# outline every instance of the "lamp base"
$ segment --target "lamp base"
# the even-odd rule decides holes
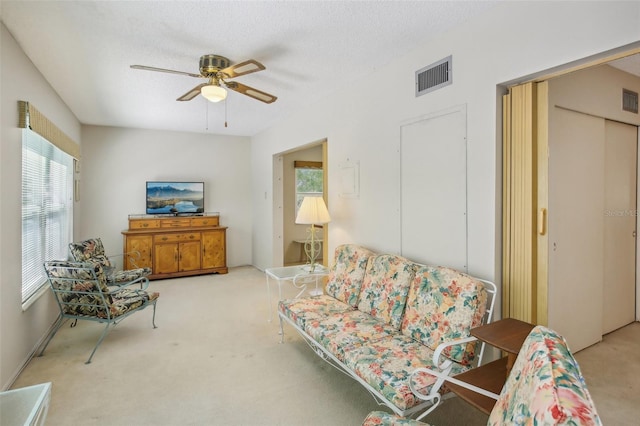
[[[306,272],[315,272],[316,269],[318,269],[318,264],[306,264],[301,266],[301,268]]]

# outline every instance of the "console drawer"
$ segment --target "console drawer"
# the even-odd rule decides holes
[[[160,234],[154,235],[154,243],[168,243],[175,242],[198,241],[201,239],[201,233],[197,232],[191,232],[189,233],[174,233]]]
[[[129,223],[129,228],[132,229],[155,229],[160,228],[160,225],[161,221],[156,219],[147,219],[143,220],[130,220]]]
[[[195,217],[190,219],[191,221],[191,226],[195,227],[208,226],[219,226],[219,217],[215,216],[209,216],[205,217]]]
[[[189,227],[191,223],[189,218],[175,218],[177,219],[172,219],[162,220],[161,223],[161,228],[174,228]]]

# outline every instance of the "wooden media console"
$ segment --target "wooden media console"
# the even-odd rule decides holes
[[[122,232],[124,239],[124,253],[139,252],[140,256],[135,265],[125,256],[125,269],[148,267],[153,270],[148,279],[157,279],[215,273],[228,273],[226,262],[226,227],[219,226],[219,213],[204,213],[194,216],[129,215],[129,229]]]

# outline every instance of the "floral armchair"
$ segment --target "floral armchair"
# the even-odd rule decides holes
[[[131,264],[136,265],[136,261],[141,257],[139,252],[124,253],[120,255],[110,256],[106,256],[104,246],[100,238],[92,238],[83,241],[70,243],[69,246],[71,257],[77,262],[89,262],[98,263],[102,266],[107,278],[107,285],[113,286],[115,285],[119,286],[128,284],[143,277],[147,277],[152,272],[150,268],[139,268],[137,267],[133,269],[116,271],[113,263],[111,262],[110,257],[123,256],[127,256]]]
[[[577,362],[570,351],[563,337],[543,326],[536,326],[530,333],[524,343],[495,405],[489,416],[488,426],[509,425],[566,425],[601,426],[601,422]],[[411,419],[403,418],[381,411],[374,411],[368,415],[362,426],[414,426],[427,424]]]
[[[149,306],[153,307],[152,326],[156,329],[155,320],[156,303],[160,293],[146,291],[149,284],[147,277],[142,277],[126,285],[108,288],[106,278],[101,263],[82,263],[66,261],[49,261],[44,264],[47,277],[59,307],[60,313],[51,333],[39,354],[41,357],[48,345],[62,325],[69,319],[73,320],[71,327],[75,326],[78,320],[87,320],[107,324],[86,363],[90,363],[97,349],[107,335],[111,325],[115,325],[133,313],[144,309]],[[127,286],[140,284],[140,289]]]

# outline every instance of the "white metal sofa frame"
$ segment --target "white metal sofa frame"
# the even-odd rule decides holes
[[[424,410],[416,419],[420,420],[437,408],[443,398],[439,391],[445,382],[445,377],[449,377],[453,364],[451,360],[440,361],[440,355],[445,348],[459,344],[471,342],[479,340],[472,336],[443,343],[436,348],[433,355],[433,363],[441,369],[439,372],[424,368],[417,369],[412,375],[425,370],[438,378],[432,387],[429,394],[423,394],[417,391],[414,387],[412,378],[409,379],[409,384],[412,391],[417,397],[425,401],[406,410],[401,410],[384,396],[356,374],[324,347],[318,343],[303,329],[279,311],[281,343],[284,342],[283,320],[297,330],[311,348],[318,356],[338,370],[359,382],[373,397],[379,405],[384,405],[388,407],[401,417],[410,417]],[[483,283],[488,294],[488,306],[481,324],[489,324],[493,317],[496,292],[496,285],[489,281],[475,278]],[[485,348],[485,343],[480,341],[480,351],[476,360],[476,367],[481,366]]]
[[[145,277],[141,277],[123,286],[112,288],[106,287],[106,278],[101,265],[89,262],[85,263],[65,261],[50,261],[43,264],[52,290],[60,310],[59,316],[49,336],[43,346],[38,356],[42,356],[46,348],[58,331],[67,320],[73,320],[71,327],[75,327],[77,320],[85,320],[104,323],[105,327],[99,339],[85,364],[89,364],[98,348],[108,333],[111,325],[115,326],[130,315],[152,305],[153,309],[152,326],[157,329],[155,322],[156,304],[159,293],[149,293],[145,291],[148,287],[150,281]],[[140,285],[140,288],[125,288],[132,285]]]

